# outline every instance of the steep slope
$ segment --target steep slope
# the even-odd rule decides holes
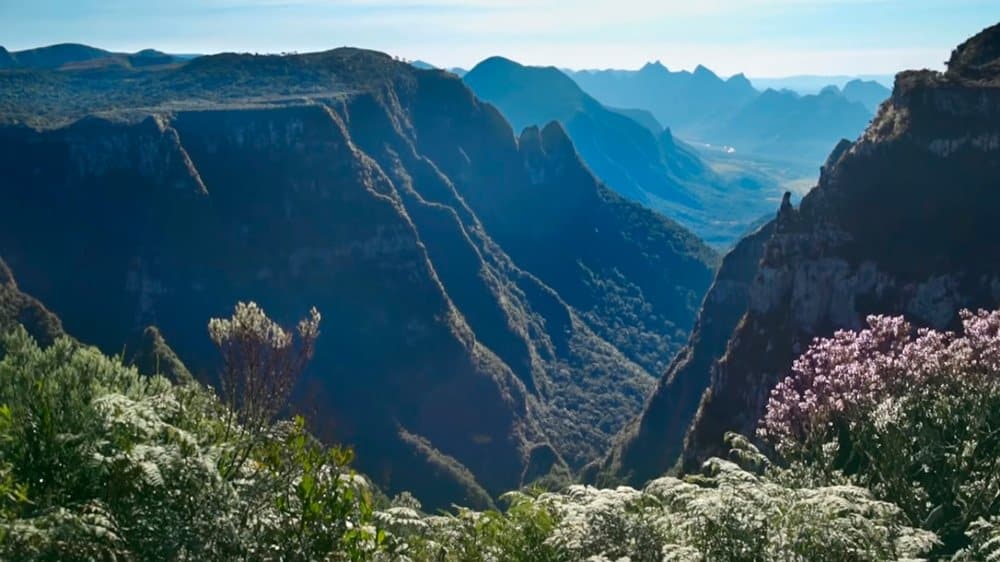
[[[916,324],[938,328],[954,328],[959,308],[995,308],[1000,300],[1000,265],[995,259],[1000,231],[1000,105],[1000,25],[994,25],[955,50],[944,75],[926,70],[899,74],[892,96],[881,108],[878,117],[856,143],[834,153],[817,186],[802,201],[799,210],[783,205],[751,289],[747,312],[730,339],[724,357],[713,367],[711,381],[685,443],[684,461],[689,468],[708,455],[719,453],[723,431],[753,432],[772,386],[789,372],[791,361],[816,337],[827,336],[837,329],[858,329],[867,314],[903,314]]]
[[[688,344],[674,359],[647,400],[641,415],[630,423],[617,437],[611,451],[601,466],[593,467],[590,478],[595,479],[594,471],[607,472],[615,479],[622,479],[633,485],[640,485],[671,470],[681,451],[684,437],[692,422],[702,395],[710,383],[710,368],[724,354],[728,341],[746,310],[751,286],[757,273],[765,244],[774,233],[775,221],[774,219],[740,241],[725,257],[712,285],[706,296]]]
[[[607,108],[612,111],[623,115],[645,127],[655,136],[658,136],[664,132],[664,127],[651,112],[641,109],[613,108]]]
[[[759,179],[742,176],[724,178],[707,167],[692,149],[674,140],[669,130],[661,130],[657,134],[618,111],[609,109],[582,91],[578,85],[556,68],[526,67],[506,59],[494,57],[479,64],[463,78],[480,98],[496,105],[517,130],[533,125],[542,126],[551,121],[558,121],[563,125],[587,166],[610,187],[628,198],[638,201],[680,222],[707,241],[722,247],[728,246],[756,219],[769,209],[768,194]]]
[[[254,299],[279,320],[290,322],[313,304],[325,314],[320,347],[296,394],[295,409],[306,412],[322,437],[356,445],[362,469],[390,492],[410,488],[430,510],[458,503],[484,506],[497,494],[550,472],[560,473],[596,458],[639,406],[657,371],[683,343],[714,266],[715,254],[676,225],[610,193],[589,174],[557,124],[545,130],[552,146],[516,140],[510,127],[491,106],[480,103],[456,76],[440,71],[420,71],[372,51],[342,50],[290,57],[227,55],[199,58],[185,65],[129,74],[127,85],[113,72],[18,72],[5,103],[10,115],[35,115],[43,130],[15,125],[0,128],[0,193],[11,204],[0,207],[0,250],[28,289],[58,313],[72,334],[112,352],[142,333],[141,347],[156,353],[164,337],[196,377],[211,381],[215,362],[203,325],[208,317],[224,315],[236,300]],[[544,195],[555,188],[587,202],[587,206],[559,208]],[[565,242],[590,231],[588,247],[574,254]],[[49,96],[33,99],[23,93],[49,87]],[[621,336],[617,327],[635,324],[635,332]]]

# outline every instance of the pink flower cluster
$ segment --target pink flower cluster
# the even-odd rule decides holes
[[[995,388],[1000,382],[1000,311],[962,311],[963,334],[914,328],[901,317],[868,316],[868,328],[858,332],[838,331],[832,337],[815,340],[811,347],[794,362],[791,374],[773,389],[757,434],[770,440],[781,451],[792,449],[813,437],[826,436],[836,423],[870,419],[877,412],[884,412],[895,400],[926,392],[955,392],[979,388]]]

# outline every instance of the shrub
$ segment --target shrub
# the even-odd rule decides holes
[[[865,489],[847,485],[810,487],[791,484],[795,476],[773,466],[743,438],[732,438],[732,442],[751,470],[729,461],[714,458],[706,463],[704,474],[686,479],[666,477],[652,481],[642,491],[627,487],[604,489],[576,485],[559,492],[508,495],[511,505],[507,512],[459,510],[455,516],[422,518],[410,509],[379,513],[388,528],[416,548],[409,550],[410,559],[429,562],[504,561],[603,561],[658,562],[662,560],[738,562],[766,561],[843,562],[895,560],[925,554],[935,542],[934,534],[907,526],[898,507],[874,499]]]
[[[43,351],[21,327],[3,338],[4,357],[0,364],[0,404],[11,416],[0,427],[0,463],[10,467],[9,476],[21,492],[7,505],[10,516],[4,524],[3,552],[8,560],[118,558],[173,559],[227,551],[237,539],[232,524],[235,505],[215,466],[214,450],[197,435],[202,426],[198,415],[188,417],[188,411],[199,402],[161,376],[146,377],[117,361],[63,337]]]
[[[840,331],[830,338],[817,340],[793,365],[793,373],[773,390],[760,431],[787,459],[806,463],[826,473],[844,471],[857,483],[870,488],[877,496],[900,505],[912,524],[937,532],[943,540],[942,552],[953,552],[966,545],[969,526],[981,517],[996,516],[1000,510],[1000,311],[961,312],[963,332],[958,334],[925,329],[916,330],[901,317],[871,316],[867,328],[858,332]]]
[[[291,333],[269,318],[257,304],[238,302],[230,319],[211,318],[208,325],[210,337],[220,351],[223,362],[220,378],[223,401],[227,407],[226,426],[227,436],[236,429],[238,445],[230,458],[225,459],[223,471],[227,478],[237,474],[255,445],[258,436],[272,424],[277,414],[286,404],[298,378],[313,354],[316,339],[319,334],[320,314],[315,308],[311,309],[309,317],[299,322],[297,343]]]
[[[233,420],[238,416],[208,389],[194,382],[175,384],[160,375],[145,376],[120,361],[64,337],[42,350],[21,327],[0,339],[0,560],[314,560],[365,561],[384,548],[385,535],[376,529],[368,483],[347,468],[352,455],[344,449],[325,447],[306,433],[302,419],[274,424],[263,421],[251,447],[246,447],[249,430]],[[245,457],[238,465],[220,461]]]

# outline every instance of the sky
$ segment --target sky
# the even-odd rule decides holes
[[[579,68],[634,68],[658,59],[670,69],[691,69],[702,63],[724,77],[740,72],[753,76],[892,74],[906,68],[941,68],[954,45],[1000,19],[1000,0],[321,0],[0,0],[0,45],[15,50],[62,42],[77,42],[117,51],[134,51],[149,47],[173,53],[258,52],[308,52],[343,46],[371,48],[411,60],[420,59],[442,67],[469,67],[489,56],[502,55],[525,64]]]

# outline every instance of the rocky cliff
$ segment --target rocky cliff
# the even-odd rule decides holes
[[[343,50],[289,57],[223,55],[133,76],[127,86],[113,76],[52,72],[21,73],[6,83],[27,92],[46,84],[54,88],[43,101],[17,94],[4,99],[9,123],[34,114],[31,124],[0,127],[0,196],[17,204],[0,207],[0,252],[25,286],[61,316],[69,334],[113,352],[130,340],[150,353],[162,353],[164,337],[196,377],[211,382],[216,363],[204,326],[208,317],[226,315],[236,300],[255,300],[280,321],[289,322],[315,304],[325,319],[315,359],[296,392],[294,410],[306,413],[320,437],[356,446],[361,468],[389,492],[412,489],[430,510],[456,503],[484,506],[497,494],[549,473],[560,473],[596,458],[639,407],[658,370],[685,340],[714,264],[714,253],[675,224],[616,196],[590,176],[559,126],[528,130],[519,140],[497,111],[478,101],[456,77],[440,71],[420,71],[374,52]]]
[[[1000,301],[1000,263],[996,259],[1000,237],[1000,138],[1000,24],[987,29],[955,50],[945,73],[926,71],[900,73],[891,98],[881,108],[875,120],[855,143],[839,147],[823,170],[818,185],[802,200],[799,210],[783,204],[751,288],[746,314],[730,338],[723,358],[712,367],[711,382],[685,441],[684,462],[689,468],[708,455],[720,453],[723,432],[731,430],[752,434],[772,386],[789,372],[791,361],[817,337],[828,336],[838,329],[860,329],[867,314],[902,314],[918,325],[954,329],[960,308],[995,308]]]
[[[724,453],[722,435],[728,430],[753,435],[772,386],[789,373],[792,361],[817,337],[829,336],[837,329],[859,329],[868,314],[902,314],[918,325],[946,328],[955,327],[960,308],[995,307],[1000,301],[1000,262],[996,261],[1000,214],[1000,78],[997,65],[1000,26],[991,27],[955,50],[946,73],[922,71],[900,73],[891,98],[882,106],[876,119],[856,142],[841,141],[822,168],[818,184],[795,210],[786,195],[775,220],[740,242],[726,258],[706,299],[687,347],[679,353],[647,402],[642,415],[624,429],[602,467],[616,477],[639,484],[682,463],[682,468],[694,470],[705,457]]]

